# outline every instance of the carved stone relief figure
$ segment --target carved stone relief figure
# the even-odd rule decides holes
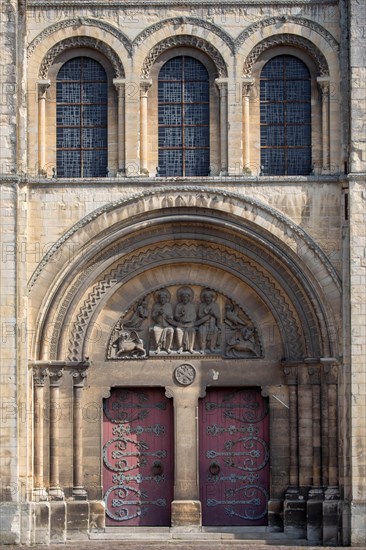
[[[133,358],[141,358],[146,356],[146,352],[143,341],[139,337],[135,330],[125,330],[122,325],[121,328],[118,332],[118,336],[117,337],[112,344],[112,348],[115,348],[115,354],[117,358],[122,358],[127,356]]]
[[[196,313],[196,308],[192,302],[194,295],[193,291],[189,286],[185,286],[178,289],[177,294],[178,303],[177,303],[174,316],[177,323],[176,331],[177,343],[178,348],[176,353],[182,353],[184,350],[194,354],[195,337],[196,327],[195,329]]]
[[[131,317],[126,320],[125,319],[123,324],[125,328],[135,329],[137,331],[141,330],[141,326],[144,320],[148,318],[149,314],[148,305],[147,300],[144,298],[138,302],[133,308],[133,313]]]
[[[214,353],[220,351],[216,349],[221,331],[221,313],[219,305],[216,302],[216,293],[209,289],[204,289],[201,293],[201,302],[198,308],[198,320],[196,324],[198,325],[198,336],[200,349],[200,353],[204,354],[206,349]]]
[[[151,317],[155,324],[150,329],[154,337],[155,353],[159,353],[164,349],[167,353],[171,353],[171,349],[174,333],[174,329],[171,324],[173,320],[173,308],[170,302],[171,297],[170,292],[166,289],[160,291],[156,294],[155,303],[152,308]]]
[[[109,342],[107,359],[131,359],[169,355],[190,355],[194,354],[207,355],[217,354],[229,358],[249,358],[260,357],[262,352],[258,331],[250,318],[240,306],[211,288],[203,288],[198,285],[191,284],[181,286],[173,285],[148,294],[137,301],[123,314],[113,330]],[[176,296],[176,301],[172,303],[172,296]]]
[[[226,357],[241,357],[250,355],[257,357],[260,355],[260,347],[256,340],[255,328],[247,321],[241,317],[237,307],[231,301],[227,301],[225,305],[225,317],[224,322],[228,328],[226,340],[225,353]]]

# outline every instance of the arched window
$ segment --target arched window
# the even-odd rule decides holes
[[[202,63],[194,58],[186,56],[179,56],[167,61],[160,70],[158,81],[158,124],[159,176],[207,176],[209,172],[209,78],[207,70]]]
[[[261,175],[308,175],[311,171],[311,80],[308,68],[298,57],[287,55],[273,57],[263,68],[260,79],[261,171]]]
[[[103,67],[96,61],[87,57],[76,57],[66,62],[61,68],[57,76],[56,87],[57,166],[57,177],[103,177],[107,175],[107,76]]]

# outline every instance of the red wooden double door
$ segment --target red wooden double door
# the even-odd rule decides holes
[[[122,388],[113,390],[111,396],[104,403],[103,428],[103,483],[106,508],[106,526],[169,526],[174,482],[174,455],[173,404],[161,388]],[[258,388],[215,388],[207,390],[207,396],[199,402],[199,472],[203,525],[220,526],[245,526],[266,525],[269,480],[268,411],[267,405]]]

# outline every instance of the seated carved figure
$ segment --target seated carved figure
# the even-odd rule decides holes
[[[124,327],[137,330],[138,332],[141,328],[141,325],[148,316],[148,312],[147,301],[146,299],[141,299],[134,307],[133,312],[131,316],[123,321]]]
[[[216,349],[221,331],[221,314],[219,305],[215,301],[216,297],[215,292],[209,289],[204,289],[201,293],[201,303],[198,308],[198,314],[197,312],[198,319],[196,323],[198,327],[198,332],[200,348],[200,352],[204,353],[207,347],[212,352],[218,351]]]
[[[151,317],[155,324],[149,329],[153,333],[156,353],[160,352],[163,350],[170,354],[174,333],[174,329],[170,324],[173,319],[173,309],[170,300],[170,292],[166,289],[159,291],[156,295],[156,301],[152,308]]]
[[[196,308],[192,302],[194,294],[190,287],[180,287],[177,292],[178,303],[177,303],[174,316],[176,323],[176,334],[178,346],[178,353],[185,351],[192,353],[194,352],[195,332]]]

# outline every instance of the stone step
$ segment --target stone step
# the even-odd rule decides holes
[[[246,546],[255,545],[307,546],[310,543],[304,539],[290,539],[283,533],[269,533],[266,528],[242,529],[237,529],[223,528],[219,530],[212,528],[203,528],[200,530],[185,530],[165,528],[146,528],[140,527],[127,529],[123,527],[117,528],[110,527],[103,532],[91,532],[89,536],[92,541],[103,541],[107,540],[114,541],[118,540],[122,541],[145,542],[149,541],[154,542],[160,541],[169,542],[182,542],[211,544],[230,543],[244,542]]]

